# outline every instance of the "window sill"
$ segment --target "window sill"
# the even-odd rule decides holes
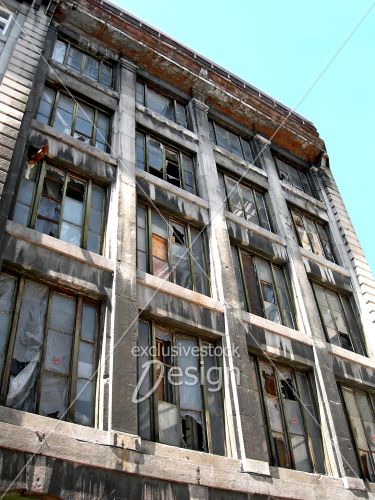
[[[57,62],[50,58],[49,63],[51,68],[51,72],[56,78],[56,74],[54,68],[64,73],[101,92],[115,99],[119,100],[119,95],[116,91],[111,88],[105,86],[91,79],[69,67]]]
[[[172,193],[177,196],[208,210],[209,206],[208,202],[202,198],[174,185],[147,172],[136,168],[136,177],[141,178],[152,184]],[[150,196],[151,200],[153,198]]]
[[[112,261],[100,255],[65,242],[61,240],[39,232],[29,228],[8,219],[6,226],[6,233],[16,238],[29,242],[30,244],[46,248],[56,253],[72,258],[88,265],[105,271],[114,272],[114,265]]]
[[[225,217],[230,220],[239,225],[255,233],[265,237],[270,240],[283,246],[286,246],[284,239],[278,235],[259,226],[247,220],[228,211],[225,211]]]
[[[167,125],[171,129],[177,132],[182,134],[190,139],[196,143],[198,143],[198,138],[197,134],[186,128],[174,122],[155,112],[136,102],[136,109],[139,113],[143,115],[151,118],[163,125]]]
[[[158,291],[192,303],[202,307],[222,313],[224,309],[220,302],[212,298],[181,286],[140,270],[137,270],[137,282],[148,287],[155,289],[157,294]]]
[[[350,278],[350,272],[343,267],[326,259],[321,256],[303,248],[304,247],[300,247],[300,251],[302,256],[317,263],[318,264],[323,266],[328,269],[338,273],[346,277]]]
[[[273,334],[282,336],[291,340],[311,346],[313,345],[313,339],[309,336],[303,333],[267,319],[253,314],[246,311],[242,310],[242,318],[244,322],[254,325],[263,329]]]
[[[86,144],[76,139],[72,136],[58,132],[51,126],[42,124],[35,119],[33,119],[31,125],[33,129],[41,133],[52,137],[57,140],[86,154],[93,156],[106,163],[116,166],[118,162],[116,157],[113,155],[100,150],[91,145]]]
[[[268,178],[266,172],[255,165],[231,153],[224,148],[213,143],[213,150],[226,158],[230,160],[234,163],[238,165],[244,166],[248,171],[257,173],[266,179]],[[246,176],[243,178],[246,179]]]
[[[350,362],[375,370],[375,360],[369,358],[365,356],[348,350],[330,343],[326,341],[327,352],[332,355]]]

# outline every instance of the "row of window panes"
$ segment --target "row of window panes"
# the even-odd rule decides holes
[[[307,174],[300,169],[295,167],[281,158],[274,156],[280,179],[285,181],[293,186],[299,190],[304,192],[307,194],[316,198],[318,197],[312,187]]]
[[[33,164],[27,163],[22,178],[13,215],[14,221],[46,234],[97,253],[101,253],[103,236],[105,203],[105,189],[95,185],[89,180],[85,180],[45,162],[41,164]]]
[[[107,87],[112,87],[113,83],[113,69],[111,65],[97,58],[87,54],[69,43],[61,40],[57,40],[53,51],[52,59],[60,63],[68,66],[97,82],[102,84]]]
[[[264,194],[237,181],[231,177],[219,172],[219,179],[226,206],[232,213],[266,229],[272,231]]]
[[[231,247],[233,264],[236,278],[240,301],[242,308],[254,314],[287,326],[291,328],[296,328],[295,318],[292,299],[290,294],[288,281],[283,268],[261,258],[253,256],[232,245]]]
[[[13,14],[2,6],[0,9],[0,35],[2,35],[2,36],[6,34],[13,16]]]
[[[225,442],[223,408],[219,362],[214,354],[213,344],[194,337],[172,331],[140,320],[139,325],[138,344],[142,353],[138,358],[138,378],[142,382],[139,388],[138,399],[148,395],[152,387],[157,386],[146,399],[138,405],[139,433],[144,439],[153,440],[170,445],[223,455],[225,454]]]
[[[92,426],[95,422],[95,405],[97,354],[99,319],[98,305],[79,296],[72,295],[56,290],[38,282],[8,274],[2,273],[0,277],[0,313],[1,327],[0,362],[0,375],[2,379],[1,400],[6,406],[55,418]]]
[[[187,124],[186,110],[185,106],[173,98],[156,91],[147,85],[141,82],[136,82],[136,101],[146,107],[172,121],[186,128]]]
[[[197,229],[174,218],[156,211],[148,207],[140,205],[137,208],[137,264],[139,269],[182,286],[206,295],[210,293],[209,273],[205,251],[205,235]]]
[[[238,135],[233,133],[214,122],[209,121],[210,133],[211,140],[216,144],[224,148],[233,154],[261,168],[260,162],[258,160],[258,156],[253,142],[245,139]]]
[[[196,194],[195,178],[194,173],[194,162],[192,157],[165,144],[156,139],[141,132],[137,131],[136,136],[136,164],[137,168],[144,170],[178,187],[182,188],[191,193]]]
[[[60,132],[66,134],[70,135],[83,142],[90,144],[103,151],[107,151],[109,144],[110,122],[109,116],[96,108],[72,98],[55,89],[44,87],[37,114],[37,120],[42,123],[50,125]]]

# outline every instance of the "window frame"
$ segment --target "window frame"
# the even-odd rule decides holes
[[[195,450],[207,453],[214,453],[213,448],[212,432],[210,420],[208,397],[208,388],[204,373],[204,357],[202,354],[205,345],[218,345],[220,342],[214,342],[192,333],[187,333],[151,320],[140,318],[139,323],[148,324],[149,345],[152,349],[154,355],[149,355],[149,359],[153,361],[157,359],[156,329],[161,330],[168,334],[172,338],[171,347],[172,368],[179,367],[178,360],[178,355],[175,350],[177,346],[176,341],[177,338],[183,338],[196,341],[195,348],[199,348],[198,365],[199,378],[198,383],[202,399],[202,427],[204,435],[203,439],[206,446],[205,450]],[[150,419],[151,441],[160,442],[159,431],[158,404],[157,389],[151,394],[150,411]],[[222,415],[222,427],[224,439],[224,456],[226,456],[226,440],[225,423],[224,400],[223,388],[219,390]],[[180,385],[176,384],[173,388],[174,400],[173,405],[177,407],[181,421]],[[151,372],[151,388],[153,386],[158,377],[156,364],[153,364]],[[215,354],[214,358],[216,367],[222,369],[221,358]],[[140,377],[139,368],[139,363],[137,363],[137,381]],[[195,448],[181,447],[183,449],[193,449]],[[138,405],[138,416],[141,409]],[[164,377],[166,376],[166,372],[164,372]]]
[[[54,48],[53,52],[51,56],[51,60],[57,63],[65,66],[70,69],[108,89],[114,89],[114,76],[115,70],[113,63],[107,59],[103,57],[99,57],[91,54],[87,51],[81,49],[81,47],[62,37],[58,37],[55,42]],[[84,68],[86,67],[86,63],[88,56],[99,62],[98,76],[97,80],[84,73]],[[82,54],[81,66],[79,71],[67,63],[70,51],[73,48]],[[59,62],[59,61],[53,58],[55,48],[57,42],[64,43],[66,47],[63,62]],[[111,68],[111,81],[110,85],[107,85],[101,81],[101,77],[103,72],[103,67],[105,64]]]
[[[312,469],[311,473],[323,474],[317,471],[317,460],[313,449],[311,433],[307,424],[304,405],[302,401],[300,388],[297,374],[302,375],[305,379],[313,408],[314,412],[313,418],[320,424],[320,415],[316,400],[316,391],[311,379],[311,371],[295,368],[282,363],[275,363],[264,358],[248,353],[253,361],[261,403],[263,419],[265,424],[267,445],[269,453],[270,465],[284,468],[278,464],[277,452],[272,437],[272,430],[269,412],[267,406],[265,389],[263,388],[261,376],[261,364],[265,364],[272,368],[276,384],[276,397],[279,403],[281,422],[283,426],[283,433],[286,438],[285,442],[287,458],[290,464],[287,468],[293,470],[302,470],[296,468],[291,442],[290,431],[284,407],[280,378],[279,369],[285,369],[291,372],[293,379],[293,384],[301,416],[308,458]],[[320,441],[323,461],[325,469],[327,469],[324,450],[323,437],[320,431]]]
[[[331,262],[338,263],[332,246],[331,239],[328,228],[329,228],[328,223],[324,223],[319,221],[315,218],[297,209],[290,207],[291,216],[296,235],[299,243],[300,247],[310,251],[316,255],[320,255]],[[320,253],[314,251],[314,243],[310,236],[310,232],[307,227],[306,220],[310,222],[314,225],[321,249],[323,255],[319,254]],[[303,245],[303,243],[297,227],[297,224],[295,220],[295,216],[300,217],[303,222],[304,229],[306,233],[310,247],[310,249]],[[332,258],[330,258],[328,254],[322,241],[320,232],[319,228],[324,231],[325,236],[328,243]]]
[[[111,134],[112,130],[111,123],[111,114],[96,105],[91,104],[77,97],[73,94],[68,94],[53,86],[45,85],[44,89],[52,90],[55,94],[53,100],[50,110],[47,125],[51,127],[59,133],[69,136],[83,144],[89,144],[99,151],[106,153],[110,152],[111,144]],[[91,137],[87,143],[75,137],[78,109],[79,104],[86,106],[92,110],[94,114],[94,119],[92,122],[93,132]],[[54,125],[59,101],[61,96],[69,99],[73,103],[72,122],[70,129],[70,133],[66,134],[56,129]],[[108,119],[108,126],[107,137],[103,138],[104,149],[98,148],[96,144],[97,138],[99,113],[107,117]],[[39,109],[43,94],[41,96],[36,114],[36,120],[39,121],[38,119]],[[41,120],[40,123],[45,124]]]
[[[108,191],[107,187],[93,183],[92,179],[85,176],[81,176],[49,161],[44,160],[38,163],[38,171],[35,183],[35,187],[30,206],[28,219],[26,227],[39,232],[35,227],[38,216],[38,212],[42,194],[44,182],[46,175],[46,171],[49,166],[61,171],[64,175],[64,185],[61,203],[61,208],[58,226],[58,232],[59,236],[54,238],[64,241],[60,237],[60,232],[63,219],[64,208],[67,184],[71,178],[81,182],[85,183],[85,196],[80,245],[73,245],[102,256],[106,234],[106,226],[105,222],[107,218],[108,208]],[[93,187],[98,187],[104,191],[103,209],[101,219],[101,232],[98,252],[87,249],[88,236],[89,230],[89,222],[91,207],[91,203]],[[12,218],[13,218],[18,198],[18,190],[13,209]]]
[[[272,285],[277,302],[277,306],[282,320],[279,324],[291,328],[288,324],[285,314],[281,305],[280,297],[277,284],[276,284],[274,268],[275,264],[264,258],[246,251],[237,245],[230,243],[237,253],[237,256],[240,267],[242,286],[244,292],[245,300],[246,310],[252,314],[256,314],[250,310],[252,309],[249,294],[244,277],[245,276],[244,267],[242,259],[242,254],[248,255],[251,259],[251,265],[252,265],[257,284],[258,291],[264,319],[267,319],[264,304],[263,293],[261,283],[270,283],[260,279],[253,261],[254,256],[255,257],[262,260],[268,264],[271,271],[272,280]],[[290,310],[290,314],[294,325],[293,329],[298,330],[296,310],[294,302],[292,298],[291,287],[288,275],[286,274],[285,265],[276,265],[282,273],[287,293],[287,297]]]
[[[296,163],[277,153],[274,150],[272,153],[280,181],[283,181],[294,188],[319,201],[320,200],[319,196],[310,176],[309,170]],[[284,171],[279,165],[279,161],[283,162],[289,167],[293,169],[297,174],[302,189],[294,184],[290,178],[289,173]],[[301,174],[303,174],[305,178],[310,192],[306,191],[304,188],[304,180]]]
[[[141,129],[136,128],[136,141],[138,136],[142,136],[143,146],[143,161],[144,169],[139,168],[136,160],[136,168],[146,172],[176,187],[196,196],[199,196],[197,187],[196,176],[196,155],[190,153],[186,153],[177,147],[171,146],[166,142],[151,134]],[[162,178],[155,175],[150,172],[149,155],[149,141],[152,140],[159,142],[162,146],[163,163],[162,170],[163,177]],[[167,180],[167,166],[166,149],[178,155],[179,161],[180,187]],[[194,191],[193,193],[186,188],[185,183],[185,171],[183,157],[184,155],[190,158],[192,162],[193,172],[193,186]]]
[[[172,245],[173,230],[170,229],[174,221],[176,224],[184,226],[187,239],[187,245],[183,245],[187,248],[190,270],[192,288],[187,288],[197,293],[201,293],[196,290],[195,267],[195,262],[193,256],[193,252],[191,228],[199,230],[190,224],[174,216],[154,208],[138,200],[137,207],[145,209],[146,215],[146,234],[145,236],[147,244],[146,253],[147,271],[146,272],[155,276],[153,273],[152,236],[152,212],[162,217],[167,225],[167,245],[168,267],[168,281],[177,285],[171,278],[173,274]],[[206,250],[207,245],[203,245],[202,248],[205,267],[203,271],[207,293],[202,295],[211,296],[211,281],[208,277],[209,273],[209,257]],[[201,235],[205,243],[206,238],[206,233],[202,231]],[[138,251],[137,253],[137,269],[138,267]]]
[[[226,181],[226,177],[228,178],[237,184],[237,194],[240,199],[241,207],[243,213],[240,217],[247,221],[251,222],[248,218],[248,216],[244,207],[244,204],[242,192],[242,187],[248,188],[252,192],[254,200],[254,204],[258,220],[258,226],[262,228],[271,232],[274,232],[274,229],[268,205],[266,196],[267,192],[251,185],[238,180],[234,177],[228,174],[221,169],[218,169],[218,174],[222,179],[222,185],[224,189],[225,203],[226,207],[229,211],[235,215],[230,196],[228,193],[228,189]],[[269,229],[268,229],[262,225],[260,213],[255,193],[259,195],[263,198],[264,205],[266,213]]]
[[[231,154],[243,160],[260,169],[262,168],[260,161],[260,156],[258,152],[254,143],[254,138],[249,138],[247,139],[243,137],[243,135],[233,131],[229,128],[227,126],[223,126],[219,123],[212,119],[209,119],[210,136],[216,146],[223,148]],[[242,156],[239,156],[228,149],[224,146],[220,145],[217,138],[218,136],[216,129],[217,126],[221,127],[225,131],[230,133],[238,137],[241,150]],[[247,143],[251,152],[252,157],[253,157],[251,162],[246,157],[244,150],[243,142]]]
[[[95,327],[95,338],[92,342],[95,346],[93,363],[94,373],[88,380],[95,383],[95,389],[93,405],[94,424],[87,427],[97,428],[98,416],[99,366],[100,352],[102,340],[103,323],[102,304],[85,295],[69,290],[64,287],[52,285],[48,282],[39,280],[24,274],[16,273],[12,270],[6,269],[0,274],[9,276],[16,280],[15,290],[13,294],[10,323],[8,329],[8,340],[6,344],[3,371],[0,386],[0,402],[11,409],[13,407],[5,405],[10,382],[11,363],[15,347],[19,317],[24,295],[24,288],[27,281],[48,287],[48,296],[45,323],[43,331],[43,342],[40,353],[40,364],[37,376],[37,387],[34,414],[51,418],[38,412],[41,399],[41,385],[43,373],[55,373],[43,367],[46,354],[49,322],[50,318],[52,297],[54,293],[73,298],[75,302],[74,326],[70,354],[70,371],[68,377],[68,383],[66,411],[63,419],[56,420],[86,425],[75,421],[75,404],[77,392],[78,368],[79,351],[81,338],[83,305],[88,304],[96,308],[97,314],[97,321]]]
[[[141,105],[145,107],[155,113],[159,114],[165,118],[182,127],[190,130],[190,124],[189,122],[186,103],[184,103],[182,99],[176,98],[165,91],[161,90],[157,87],[142,80],[137,80],[136,85],[136,102]],[[148,91],[149,89],[163,97],[171,100],[173,104],[173,108],[175,120],[171,120],[167,117],[153,110],[149,105],[149,100]],[[177,109],[177,104],[184,107],[184,111],[185,125],[180,124],[177,118],[178,114]],[[142,103],[138,98],[138,88],[142,86]]]
[[[5,25],[1,33],[1,28],[0,31],[0,36],[7,36],[7,33],[12,22],[14,16],[14,12],[10,10],[6,7],[3,4],[0,9],[1,12],[2,10],[5,14],[9,14],[7,19],[1,16],[1,13],[0,16],[0,21]]]

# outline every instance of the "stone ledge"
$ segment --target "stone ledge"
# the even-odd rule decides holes
[[[352,363],[355,363],[367,368],[371,368],[371,369],[375,370],[375,360],[359,354],[353,352],[334,345],[327,342],[326,344],[327,352],[330,354],[343,359]]]
[[[254,172],[260,175],[266,179],[269,179],[265,171],[249,162],[231,153],[224,148],[213,143],[212,142],[213,147],[213,151],[218,154],[217,156],[221,156],[229,160],[237,165],[245,168],[249,172]],[[215,160],[220,162],[220,158]],[[247,179],[244,177],[245,181]]]
[[[326,208],[323,202],[299,190],[286,182],[282,180],[280,182],[282,186],[283,190],[304,200],[310,203],[314,206],[326,212]]]
[[[307,259],[315,262],[318,264],[323,266],[328,269],[336,272],[346,277],[350,278],[350,273],[347,269],[320,256],[299,246],[301,255]]]
[[[237,216],[231,212],[225,210],[225,217],[230,220],[246,229],[258,234],[282,246],[286,247],[285,241],[282,237],[275,233],[267,230],[243,218],[244,217]]]
[[[74,259],[93,267],[107,271],[113,272],[115,267],[112,261],[100,255],[55,238],[26,227],[13,221],[8,220],[6,224],[6,233],[16,238],[29,242],[30,244],[39,246],[50,250],[54,252]]]

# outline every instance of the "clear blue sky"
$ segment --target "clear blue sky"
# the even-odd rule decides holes
[[[167,0],[115,0],[116,4],[168,35],[237,75],[293,109],[372,4],[374,0],[324,0],[306,1],[288,0],[283,2],[276,0],[232,0],[228,2],[217,0],[193,0],[182,2]],[[375,6],[367,16],[296,110],[314,123],[326,145],[332,169],[357,233],[370,265],[375,273],[375,226],[373,218],[375,214],[375,139]]]

